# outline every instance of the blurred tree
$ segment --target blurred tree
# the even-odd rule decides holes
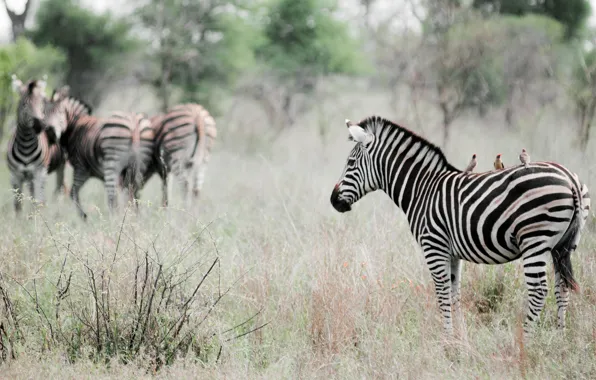
[[[135,51],[136,41],[130,37],[131,26],[124,20],[115,19],[108,13],[98,15],[82,7],[78,0],[45,0],[36,15],[37,27],[28,33],[34,43],[39,46],[50,44],[60,49],[66,54],[68,62],[65,68],[65,80],[71,88],[71,94],[84,99],[91,104],[97,104],[104,92],[115,80],[125,74],[129,65],[129,54]]]
[[[25,31],[25,23],[29,14],[30,9],[33,0],[25,0],[24,11],[20,14],[16,13],[13,9],[9,8],[7,1],[3,0],[5,7],[7,13],[11,21],[12,37],[12,42],[15,42]]]
[[[335,74],[355,74],[365,69],[364,59],[359,53],[359,44],[355,36],[351,35],[347,24],[335,18],[336,3],[332,0],[275,0],[269,5],[264,28],[265,40],[258,50],[260,61],[265,64],[268,72],[267,79],[261,80],[253,86],[253,93],[267,110],[277,127],[290,126],[294,121],[293,103],[297,96],[310,94],[315,90],[319,77]]]
[[[150,84],[156,89],[164,111],[175,101],[189,101],[198,102],[207,107],[213,115],[218,112],[218,97],[231,87],[242,72],[254,63],[254,47],[259,37],[257,29],[250,24],[252,11],[243,0],[199,0],[195,1],[177,0],[149,0],[145,5],[137,9],[137,14],[147,34],[147,40],[152,42],[147,54],[147,64],[140,75],[142,81]],[[179,90],[178,97],[174,90]]]
[[[590,138],[591,129],[596,111],[596,48],[592,47],[589,51],[582,47],[578,47],[577,52],[578,53],[573,72],[573,82],[570,88],[572,98],[576,106],[577,118],[579,126],[578,133],[578,138],[580,149],[585,152]]]
[[[509,14],[521,16],[530,13],[542,14],[552,18],[562,23],[566,29],[566,38],[576,37],[589,17],[591,12],[590,2],[587,0],[473,0],[473,6],[484,10],[490,13],[494,12],[504,14]]]
[[[13,73],[24,82],[34,78],[40,79],[44,74],[48,76],[48,87],[58,86],[63,78],[63,69],[67,58],[58,50],[50,46],[42,48],[38,48],[23,37],[19,37],[15,43],[0,47],[0,142],[3,138],[6,124],[16,112],[16,104],[17,96],[12,89],[12,81],[11,77]]]

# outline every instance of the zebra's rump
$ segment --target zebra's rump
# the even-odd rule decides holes
[[[504,170],[476,174],[460,173],[447,176],[442,190],[437,192],[437,202],[444,204],[443,209],[429,216],[428,230],[449,241],[454,254],[463,259],[479,263],[503,263],[517,259],[525,247],[538,237],[552,240],[551,248],[559,241],[578,212],[580,212],[589,196],[582,198],[582,187],[576,175],[559,164],[544,162],[538,162],[525,169],[523,165],[508,168]]]
[[[193,165],[198,156],[201,160],[207,159],[217,137],[216,122],[205,108],[197,104],[181,104],[171,108],[166,114],[152,117],[152,124],[156,134],[155,141],[158,154],[166,161],[166,165],[170,167],[175,163],[182,165]]]

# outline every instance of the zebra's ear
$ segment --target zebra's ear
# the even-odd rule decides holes
[[[372,134],[371,134],[366,131],[361,127],[357,125],[350,125],[348,128],[350,134],[351,140],[357,142],[361,143],[365,145],[372,141],[373,137]]]
[[[14,92],[17,92],[22,93],[22,90],[23,84],[21,80],[17,78],[18,77],[14,74],[12,74],[12,88]]]

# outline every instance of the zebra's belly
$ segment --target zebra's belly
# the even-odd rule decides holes
[[[521,252],[517,247],[513,246],[506,249],[503,248],[499,250],[493,248],[489,248],[487,244],[480,247],[475,247],[473,248],[455,244],[452,247],[452,255],[466,261],[481,264],[502,264],[517,260],[521,257]]]

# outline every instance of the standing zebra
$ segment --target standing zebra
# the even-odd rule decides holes
[[[137,171],[149,165],[141,161],[145,151],[142,143],[144,131],[149,125],[149,121],[141,114],[131,113],[118,113],[106,118],[98,118],[89,115],[89,107],[79,100],[69,96],[65,93],[60,93],[49,102],[46,114],[46,122],[49,130],[55,131],[56,135],[67,152],[69,161],[73,167],[73,182],[70,195],[77,207],[79,214],[84,220],[88,217],[81,207],[79,199],[79,190],[87,180],[92,177],[102,180],[105,184],[110,212],[115,208],[117,197],[116,189],[119,184],[132,187],[131,196],[137,193],[138,178]],[[149,163],[151,158],[152,149],[149,149]]]
[[[411,231],[422,249],[434,283],[445,330],[449,335],[453,332],[451,308],[452,301],[455,314],[459,314],[461,260],[482,264],[502,264],[521,258],[524,265],[525,282],[528,289],[529,304],[523,330],[528,333],[544,306],[547,292],[546,273],[546,261],[549,254],[553,256],[555,272],[555,294],[558,307],[558,326],[564,328],[569,289],[576,290],[577,284],[573,277],[570,254],[577,247],[590,205],[588,190],[578,177],[559,164],[547,162],[535,162],[526,167],[519,165],[496,171],[481,173],[462,172],[449,163],[440,149],[412,132],[385,119],[372,116],[355,125],[346,120],[351,140],[357,142],[348,158],[344,172],[332,191],[330,202],[339,213],[349,211],[354,203],[371,191],[384,190],[406,215]]]
[[[60,146],[50,139],[44,130],[45,124],[43,123],[45,106],[47,100],[44,93],[46,85],[45,80],[30,80],[27,84],[23,84],[14,74],[12,80],[13,90],[20,94],[17,110],[17,126],[9,140],[7,151],[7,162],[10,173],[11,185],[16,192],[21,193],[24,183],[28,182],[32,197],[41,203],[45,203],[45,184],[48,173],[57,172],[56,194],[65,189],[64,178],[64,171],[66,159],[63,151]],[[19,199],[15,197],[14,206],[17,213],[21,211],[21,204]]]
[[[163,207],[167,206],[171,184],[170,172],[174,174],[181,182],[186,204],[190,206],[191,192],[194,198],[198,197],[204,181],[212,147],[217,136],[216,123],[207,110],[200,105],[191,103],[174,106],[165,114],[154,115],[151,119],[155,134],[157,171],[162,179]]]

